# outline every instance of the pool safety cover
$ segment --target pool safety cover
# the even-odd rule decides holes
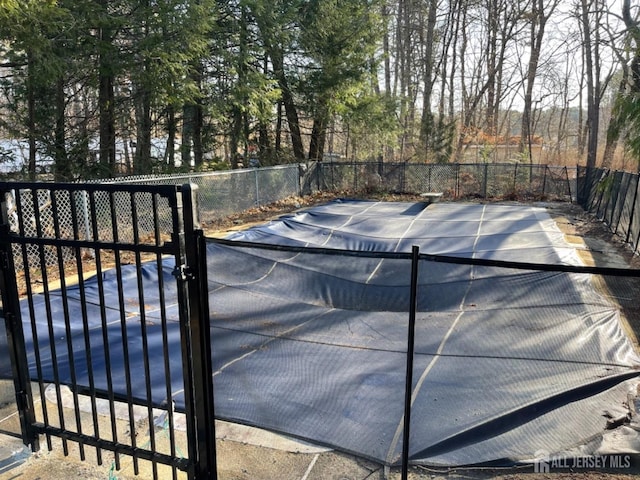
[[[382,202],[343,200],[317,206],[229,236],[227,242],[209,241],[207,252],[216,416],[288,435],[392,465],[401,461],[411,260],[377,253],[410,252],[414,245],[424,254],[548,264],[581,265],[575,246],[568,244],[544,205]],[[602,437],[610,419],[627,415],[628,392],[635,392],[640,361],[623,330],[618,309],[594,287],[592,275],[449,263],[421,258],[418,268],[418,288],[409,457],[412,463],[444,466],[525,463],[543,454],[602,453]],[[127,308],[128,301],[119,302],[117,279],[106,271],[110,332],[101,331],[97,285],[85,281],[87,317],[96,321],[65,332],[65,325],[38,325],[38,349],[30,348],[34,375],[36,351],[41,357],[44,378],[54,378],[50,357],[58,358],[58,378],[87,383],[87,361],[92,363],[96,388],[106,386],[105,355],[110,357],[114,387],[124,395],[123,344],[127,349],[133,373],[143,374],[141,329],[137,317],[127,318],[127,342],[122,342],[119,308]],[[173,285],[173,264],[166,261],[162,272],[151,262],[140,271],[128,270],[120,289],[136,301],[138,285],[156,284],[161,274],[166,285]],[[182,385],[175,287],[166,291],[164,301],[172,314],[169,329],[173,392]],[[162,348],[162,332],[154,317],[154,303],[146,297],[146,338],[151,355]],[[153,401],[159,403],[166,397],[164,370],[152,371]],[[70,318],[82,318],[79,292],[72,286],[66,292]],[[24,305],[23,320],[28,333],[32,314],[38,322],[47,317],[37,310],[45,307],[35,298],[33,313]],[[311,248],[307,250],[266,249],[248,246],[243,242]],[[66,352],[64,337],[72,334],[75,352]],[[47,346],[51,334],[57,339],[58,352]],[[342,250],[368,252],[367,256],[345,254]],[[174,399],[179,410],[185,403],[179,394]],[[63,319],[63,302],[54,305]]]

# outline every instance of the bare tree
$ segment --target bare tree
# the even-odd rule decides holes
[[[580,0],[580,15],[583,38],[583,58],[585,70],[587,87],[587,117],[586,121],[587,145],[587,156],[586,163],[587,167],[595,167],[598,147],[599,112],[600,68],[599,31],[597,24],[601,12],[597,7],[598,0]]]
[[[461,151],[464,137],[471,131],[480,131],[484,134],[495,137],[499,134],[499,119],[501,106],[514,87],[513,72],[504,72],[508,54],[514,43],[518,41],[522,28],[522,5],[518,2],[512,2],[501,0],[490,0],[477,6],[474,2],[460,2],[478,8],[466,10],[462,8],[466,21],[462,28],[461,51],[460,55],[461,61],[460,71],[463,82],[461,89],[462,98],[461,125],[461,135],[458,142],[457,153]],[[471,25],[472,18],[475,22]]]
[[[631,0],[623,0],[622,16],[629,36],[634,45],[631,66],[631,78],[632,82],[631,87],[634,92],[640,93],[640,22],[637,17],[634,17],[631,12]]]
[[[629,55],[632,50],[631,41],[631,36],[627,35],[620,39],[616,30],[607,24],[607,32],[609,36],[609,42],[620,66],[617,90],[611,96],[610,106],[623,97],[628,89],[630,78],[629,69],[630,60]],[[609,109],[609,121],[607,129],[606,141],[602,159],[602,167],[607,168],[612,168],[614,155],[619,142],[622,125],[614,107]],[[622,48],[615,48],[621,43]]]
[[[420,134],[420,139],[423,145],[427,144],[430,131],[434,126],[432,107],[431,108],[433,90],[435,81],[435,73],[434,69],[436,48],[435,30],[436,24],[437,4],[437,0],[429,0],[427,3],[427,21],[424,29],[423,62],[423,100]]]
[[[559,5],[560,0],[555,0],[551,2],[546,2],[543,0],[533,0],[531,5],[532,9],[530,13],[530,51],[528,64],[525,81],[525,89],[521,131],[521,138],[519,148],[520,153],[528,151],[528,156],[531,162],[532,158],[531,146],[532,142],[532,97],[538,71],[547,21]]]
[[[409,0],[399,0],[396,14],[395,53],[394,85],[393,89],[394,93],[400,100],[399,116],[402,127],[402,134],[399,140],[400,146],[400,156],[404,157],[407,151],[413,152],[413,130],[416,114],[416,102],[418,91],[417,87],[419,82],[418,73],[418,67],[421,63],[419,57],[420,40],[418,36],[421,32],[415,27],[419,24],[420,2]]]

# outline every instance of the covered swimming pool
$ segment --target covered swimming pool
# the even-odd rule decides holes
[[[409,460],[416,464],[448,466],[529,462],[541,453],[598,452],[600,438],[612,421],[628,414],[629,394],[636,391],[640,361],[625,333],[618,308],[593,285],[591,274],[523,268],[516,264],[581,265],[575,245],[569,244],[543,205],[456,203],[388,202],[340,200],[281,217],[266,224],[208,241],[207,256],[216,417],[266,429],[391,465],[398,464],[402,447],[408,316],[410,301],[410,249],[420,247]],[[100,279],[34,297],[22,310],[34,377],[38,352],[42,378],[89,386],[88,372],[98,392],[112,382],[114,391],[126,394],[124,357],[129,357],[129,376],[144,376],[144,354],[152,358],[168,344],[175,405],[183,409],[177,295],[172,286],[175,265],[169,260],[161,265],[151,261],[140,269],[124,267],[122,280],[106,270]],[[150,372],[153,404],[166,403],[165,370],[155,367]],[[63,318],[65,310],[79,321],[69,330],[63,322],[50,325],[46,318]],[[166,286],[161,295],[144,294],[144,319],[140,314],[140,289],[151,293],[159,282]],[[454,261],[446,258],[496,261],[480,265]],[[167,312],[167,331],[162,330],[161,309]],[[144,404],[146,392],[132,392]],[[73,352],[65,347],[70,333]]]

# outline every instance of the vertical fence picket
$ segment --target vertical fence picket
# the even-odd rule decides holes
[[[401,471],[401,476],[402,480],[408,480],[408,475],[410,438],[411,415],[413,386],[414,355],[415,343],[415,332],[417,305],[418,268],[419,256],[419,246],[413,246],[411,260],[411,283],[408,329],[407,334],[407,347],[406,364],[404,417]]]
[[[73,385],[77,384],[76,365],[76,357],[71,330],[71,325],[69,303],[67,295],[63,295],[62,299],[66,348],[66,354],[69,359],[69,368],[70,380]],[[81,438],[78,442],[80,459],[85,461],[85,446],[82,440],[83,432],[78,392],[73,388],[72,395],[75,425],[75,429]],[[55,245],[59,281],[61,291],[67,292],[67,284],[65,272],[64,257],[61,245]],[[62,238],[60,227],[60,215],[53,215],[53,227],[55,238]],[[51,209],[55,212],[59,211],[57,201],[58,191],[49,192]],[[59,397],[58,400],[60,409],[62,407],[61,400]],[[62,416],[64,419],[64,411],[62,411]]]
[[[173,406],[172,378],[169,347],[170,343],[168,332],[169,325],[165,299],[165,283],[163,275],[158,275],[158,299],[161,306],[160,313],[160,321],[162,336],[162,362],[157,362],[162,365],[164,377],[166,378],[165,387],[165,396],[167,404],[166,417],[166,430],[168,434],[169,442],[169,455],[173,458],[177,457],[176,437],[175,428],[175,412]],[[159,225],[158,210],[159,212],[158,197],[154,194],[152,204],[153,225]],[[161,272],[163,268],[163,261],[161,252],[156,252],[154,260],[157,271]],[[159,247],[163,241],[161,235],[160,229],[155,228],[153,234],[153,241],[155,246]],[[171,466],[173,480],[177,480],[178,476],[178,471],[175,465]]]
[[[636,181],[635,186],[633,193],[633,200],[632,198],[630,217],[629,224],[627,227],[627,234],[625,240],[626,243],[629,243],[632,232],[634,226],[634,222],[633,222],[636,210],[638,197],[638,191],[640,187],[640,174],[636,174],[632,175],[634,176]],[[637,250],[637,244],[634,249]]]
[[[143,356],[144,387],[146,399],[146,410],[147,420],[149,427],[149,442],[151,451],[157,451],[156,436],[156,432],[154,427],[153,403],[151,377],[150,359],[148,341],[146,310],[144,306],[146,303],[142,274],[139,267],[136,272],[136,278],[138,293],[138,299],[139,305],[143,306],[140,311],[140,330]],[[134,244],[140,244],[140,221],[136,195],[134,192],[130,192],[129,196],[133,221],[133,240]],[[153,459],[151,461],[153,479],[158,478],[158,463]],[[135,251],[135,265],[142,265],[141,251]],[[162,271],[159,270],[159,278]]]
[[[87,297],[85,289],[84,275],[84,268],[82,260],[83,250],[79,245],[80,239],[80,228],[79,217],[76,203],[72,200],[70,204],[71,210],[71,215],[73,236],[73,240],[79,244],[75,248],[75,266],[78,278],[79,296],[81,300],[81,314],[84,345],[84,350],[88,374],[89,390],[91,409],[91,415],[93,426],[93,436],[96,438],[101,438],[101,434],[100,425],[98,417],[97,394],[95,383],[92,352],[89,334],[89,316],[87,310]],[[88,197],[85,191],[81,196],[82,202],[82,209],[86,239],[90,238],[88,215]],[[102,465],[103,461],[101,448],[97,446],[96,451],[97,464]]]
[[[564,172],[566,180],[568,196],[571,201],[572,201],[573,197],[571,189],[571,184],[568,173],[568,170],[566,166],[564,166],[562,171]],[[576,201],[577,199],[577,194],[576,196]]]
[[[98,243],[93,244],[92,254],[95,262],[100,318],[101,336],[104,347],[104,356],[106,368],[105,375],[109,413],[111,418],[116,418],[116,406],[114,393],[112,372],[110,367],[111,363],[111,351],[109,343],[108,326],[106,307],[106,298],[103,273],[103,267],[102,263],[103,257]],[[98,214],[98,209],[96,199],[96,192],[88,192],[89,204],[90,218],[96,219]],[[115,444],[119,444],[119,437],[116,422],[110,421],[111,441]],[[91,222],[92,228],[92,238],[96,242],[101,238],[98,222]],[[120,453],[117,449],[114,452],[114,465],[117,470],[121,469]]]
[[[52,301],[48,268],[48,260],[45,250],[48,246],[41,243],[38,247],[38,257],[42,282],[43,293],[48,334],[48,346],[52,367],[53,383],[56,395],[55,404],[57,416],[58,426],[62,431],[66,431],[66,424],[62,401],[62,394],[58,361],[58,349],[55,341],[56,337],[53,325]],[[36,186],[31,186],[30,191],[33,204],[33,221],[35,225],[36,234],[38,238],[44,238],[43,226],[40,208],[39,193],[40,189]],[[62,436],[62,444],[64,455],[68,456],[69,452],[68,447],[68,439]]]

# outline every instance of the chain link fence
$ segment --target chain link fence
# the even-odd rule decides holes
[[[300,195],[300,168],[297,164],[281,166],[191,174],[129,177],[111,180],[110,183],[141,184],[169,184],[178,185],[190,183],[198,186],[199,219],[204,223],[227,217],[233,214],[264,205],[270,204],[282,199]]]
[[[142,241],[163,241],[169,238],[153,239],[156,222],[169,232],[172,225],[171,210],[167,199],[147,192],[138,192],[134,186],[126,191],[110,192],[78,189],[74,191],[65,189],[63,184],[54,184],[59,188],[51,188],[52,184],[42,183],[42,188],[11,190],[4,193],[8,206],[8,219],[11,230],[27,238],[40,239],[58,239],[77,242],[90,242],[98,238],[125,245],[138,243]],[[76,259],[74,249],[64,246],[57,247],[58,251],[49,246],[39,247],[37,242],[26,244],[27,252],[20,252],[18,244],[13,246],[16,268],[21,270],[25,268],[23,258],[28,260],[30,269],[39,269],[43,266],[53,266],[61,257],[65,262]],[[94,255],[90,249],[85,249],[83,255]]]
[[[200,221],[205,224],[251,209],[291,197],[309,194],[320,191],[352,194],[381,192],[418,194],[429,192],[443,192],[443,199],[480,198],[493,198],[573,201],[576,190],[576,169],[540,165],[516,164],[431,164],[370,162],[356,163],[328,162],[192,174],[128,177],[99,182],[130,185],[155,184],[180,185],[190,183],[198,186],[198,212]],[[143,236],[151,234],[151,226],[156,215],[160,224],[171,221],[166,200],[137,193],[133,187],[126,192],[86,192],[44,188],[11,193],[10,204],[21,203],[22,219],[18,219],[15,207],[9,211],[11,230],[30,236],[46,238],[54,234],[56,230],[81,232],[84,237],[73,239],[91,241],[95,238],[110,238],[114,241],[133,243],[134,235]],[[27,257],[34,267],[50,263],[53,257],[35,248]],[[134,217],[139,229],[135,233],[131,227]],[[53,217],[53,211],[58,211],[57,223]],[[117,218],[116,224],[111,223],[111,218]]]
[[[308,180],[308,191],[378,191],[419,194],[429,192],[442,192],[445,199],[476,198],[510,198],[571,201],[575,200],[576,184],[576,173],[574,168],[527,164],[434,164],[369,162],[367,163],[321,163],[314,165],[309,174],[312,178]]]

